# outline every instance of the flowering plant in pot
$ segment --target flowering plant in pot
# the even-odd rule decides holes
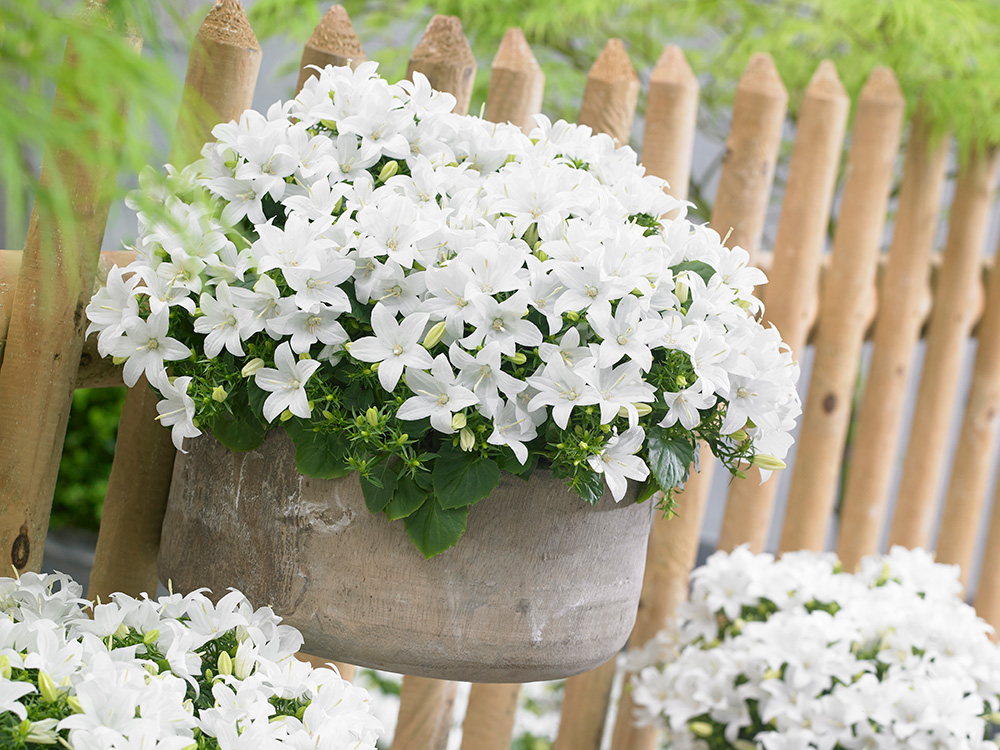
[[[798,369],[775,330],[761,327],[752,287],[765,279],[742,250],[725,248],[716,232],[665,213],[684,209],[635,163],[635,153],[586,128],[540,120],[530,139],[517,128],[453,114],[454,97],[433,91],[421,76],[391,86],[377,76],[374,63],[327,69],[308,82],[297,98],[216,128],[200,162],[158,183],[149,176],[135,202],[141,222],[135,263],[113,272],[87,309],[102,352],[122,359],[129,386],[144,374],[163,399],[158,409],[176,444],[207,431],[232,450],[256,449],[275,425],[294,440],[298,471],[325,479],[358,472],[368,509],[404,521],[409,538],[427,558],[452,547],[463,533],[471,506],[491,493],[504,471],[525,478],[542,465],[588,503],[597,503],[608,488],[616,501],[624,497],[628,481],[642,482],[640,500],[662,490],[669,509],[671,490],[683,484],[700,439],[736,474],[751,461],[766,470],[780,467],[800,405],[795,389]]]
[[[0,578],[0,746],[13,750],[58,746],[79,750],[132,750],[155,747],[164,750],[225,750],[238,747],[374,749],[382,725],[369,711],[369,693],[344,681],[334,668],[315,668],[293,656],[303,638],[266,608],[254,609],[238,590],[229,592],[215,605],[200,591],[184,596],[173,594],[154,600],[115,594],[111,602],[94,606],[82,597],[82,588],[66,576],[25,573],[18,579]]]
[[[935,564],[928,552],[895,547],[886,555],[866,558],[855,575],[842,571],[834,555],[809,552],[786,553],[777,561],[770,555],[753,555],[744,546],[728,555],[719,551],[694,573],[691,596],[671,625],[631,658],[637,672],[632,693],[639,723],[664,727],[667,746],[674,748],[800,749],[908,748],[997,748],[993,728],[1000,715],[1000,651],[987,635],[992,629],[962,599],[958,567]]]

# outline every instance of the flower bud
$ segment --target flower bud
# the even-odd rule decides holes
[[[113,364],[117,366],[125,363],[128,358],[126,357],[113,356],[112,359]]]
[[[260,358],[253,358],[245,364],[241,370],[241,375],[244,377],[249,377],[264,366],[265,364],[264,360]]]
[[[757,745],[747,740],[743,739],[737,738],[733,743],[734,750],[756,750]]]
[[[689,294],[688,286],[682,282],[677,282],[675,285],[675,294],[679,303],[683,305],[687,301]]]
[[[213,390],[211,396],[212,400],[221,403],[225,401],[229,394],[224,387],[220,386],[216,386]]]
[[[303,352],[298,354],[298,360],[301,361],[305,361],[313,359],[309,353],[310,352]]]
[[[575,322],[579,321],[580,317],[579,313],[573,310],[570,310],[565,313],[565,317],[569,319],[570,321]]]
[[[712,725],[710,723],[702,721],[691,721],[688,725],[691,732],[697,737],[704,739],[712,736],[714,732]]]
[[[376,407],[372,406],[367,409],[365,416],[367,423],[373,427],[378,425],[379,419],[379,412]]]
[[[233,663],[232,659],[227,651],[222,651],[219,655],[217,664],[218,674],[221,675],[233,675]]]
[[[66,700],[68,707],[75,713],[83,713],[84,711],[82,706],[77,696],[69,696]]]
[[[10,660],[7,655],[0,655],[0,678],[5,679],[10,679],[12,671]]]
[[[157,641],[161,632],[157,629],[149,631],[143,635],[143,643],[146,645],[151,645]]]
[[[747,432],[743,429],[741,429],[729,434],[728,437],[736,442],[741,442],[745,441],[748,437]]]
[[[787,466],[784,461],[774,456],[767,454],[758,454],[753,457],[752,465],[764,470],[779,470],[783,469]]]
[[[280,422],[286,422],[290,420],[294,415],[289,409],[285,409],[281,414],[279,418]]]
[[[451,423],[453,429],[460,430],[466,427],[467,420],[466,415],[462,412],[458,412],[453,415]]]
[[[43,700],[49,703],[54,703],[58,701],[59,695],[59,691],[51,677],[45,672],[40,670],[38,673],[38,684],[39,692]]]
[[[426,349],[430,349],[441,341],[446,331],[446,321],[440,321],[430,328],[425,337],[422,344]]]
[[[475,437],[473,432],[467,428],[463,428],[460,432],[460,446],[463,451],[468,452],[472,451],[475,446]]]
[[[652,412],[652,407],[645,403],[634,403],[633,405],[638,413],[640,417],[646,416]]]
[[[382,168],[378,178],[379,182],[384,182],[394,176],[398,171],[399,165],[396,160],[389,160]]]
[[[321,415],[327,420],[332,421],[336,418],[335,417],[331,412],[327,410],[322,410]]]
[[[521,365],[525,364],[527,359],[526,355],[522,352],[517,352],[509,359],[516,365]]]

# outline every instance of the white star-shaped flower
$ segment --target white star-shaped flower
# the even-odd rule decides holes
[[[447,357],[440,353],[433,361],[430,373],[414,368],[406,368],[406,384],[416,395],[406,400],[400,407],[397,413],[399,419],[411,421],[429,417],[431,424],[437,431],[449,434],[455,432],[452,422],[452,414],[477,403],[478,399],[472,391],[457,383]]]
[[[167,336],[169,324],[169,312],[165,309],[156,313],[151,313],[145,321],[140,317],[134,317],[125,322],[125,334],[108,342],[101,354],[127,358],[123,370],[123,379],[129,387],[133,387],[141,375],[145,374],[149,382],[157,388],[166,382],[164,362],[183,359],[191,355],[191,350],[178,340]]]
[[[603,474],[616,502],[620,501],[627,489],[627,479],[643,481],[649,476],[649,469],[639,456],[634,455],[643,445],[645,434],[641,427],[634,427],[612,438],[605,445],[603,451],[598,455],[589,456],[588,463],[595,472]]]
[[[263,412],[265,418],[269,423],[287,409],[296,416],[308,418],[311,412],[305,390],[305,383],[321,363],[313,359],[296,361],[288,341],[278,346],[275,352],[275,360],[276,368],[261,368],[254,375],[256,385],[262,389],[271,393],[264,403]]]
[[[386,391],[393,391],[405,367],[429,369],[434,361],[420,343],[429,317],[427,313],[415,313],[397,322],[393,313],[382,304],[376,304],[371,313],[371,324],[375,335],[358,339],[352,343],[349,350],[351,355],[363,362],[379,362],[378,375],[380,383]]]

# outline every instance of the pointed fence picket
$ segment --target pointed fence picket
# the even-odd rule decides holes
[[[933,245],[950,146],[948,137],[933,137],[919,108],[912,121],[890,250],[883,256],[880,247],[899,148],[905,106],[892,72],[875,69],[859,98],[831,253],[823,253],[850,104],[832,63],[822,62],[803,95],[773,251],[760,248],[789,97],[769,56],[755,55],[739,83],[711,226],[769,270],[765,321],[776,325],[799,358],[811,339],[815,354],[780,548],[823,548],[839,488],[843,494],[837,549],[848,568],[878,548],[906,406],[904,397],[921,328],[927,323],[926,353],[890,540],[912,546],[928,544],[948,461],[948,427],[956,401],[965,342],[974,334],[979,340],[955,461],[951,468],[938,542],[939,558],[959,565],[967,582],[991,473],[1000,404],[1000,275],[988,270],[982,254],[998,161],[996,151],[973,152],[960,166],[945,252],[935,277]],[[80,189],[73,234],[59,239],[34,216],[24,252],[0,251],[0,406],[7,417],[0,447],[0,544],[18,570],[38,569],[71,389],[120,382],[119,371],[99,361],[91,341],[84,345],[80,314],[95,275],[104,276],[112,259],[127,264],[129,252],[97,254],[108,210],[99,197],[115,175],[87,173],[69,155],[51,154],[44,163]],[[154,424],[155,402],[145,387],[131,391],[123,415],[91,584],[92,594],[153,591],[159,530],[174,454],[168,433]],[[215,122],[237,118],[250,103],[262,54],[238,0],[218,0],[198,32],[190,58],[173,160],[184,164],[197,154]],[[680,517],[653,524],[642,597],[630,647],[638,647],[656,632],[686,593],[687,577],[694,563],[713,464],[702,450],[702,469],[678,495]],[[667,179],[675,197],[687,197],[699,86],[680,49],[667,46],[651,74],[642,158],[650,172]],[[579,120],[623,143],[629,140],[640,83],[621,41],[611,39],[589,73]],[[509,30],[494,58],[485,116],[528,129],[541,104],[545,77],[520,29]],[[411,57],[408,74],[418,71],[456,98],[455,112],[467,113],[477,64],[457,18],[434,16]],[[444,749],[453,720],[456,683],[405,676],[394,749]],[[557,750],[597,750],[606,734],[616,662],[567,680]],[[472,685],[463,727],[462,750],[498,750],[509,747],[520,685]],[[760,485],[754,471],[731,487],[719,547],[764,549],[772,519],[777,482]],[[309,65],[359,64],[366,56],[344,8],[332,6],[304,47],[298,89],[312,74]],[[995,497],[975,606],[990,623],[1000,623],[1000,497]],[[633,727],[631,697],[624,693],[611,736],[613,750],[652,750],[659,740],[655,729]],[[842,457],[866,336],[873,340],[850,474],[841,482]],[[49,248],[59,274],[43,273],[42,240],[55,242]],[[74,64],[71,39],[65,65]],[[354,667],[340,665],[349,679]]]

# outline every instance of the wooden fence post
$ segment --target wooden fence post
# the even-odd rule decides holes
[[[346,10],[340,4],[335,4],[325,13],[305,45],[300,64],[300,70],[296,93],[300,91],[308,79],[318,74],[311,66],[323,68],[329,65],[338,66],[350,65],[353,69],[366,60],[364,51]]]
[[[612,38],[608,41],[588,73],[585,91],[578,120],[579,124],[591,127],[595,133],[605,133],[611,136],[619,146],[628,145],[638,97],[639,87],[638,77],[621,40]]]
[[[453,16],[434,15],[429,23],[420,41],[410,57],[406,77],[411,80],[414,72],[419,72],[426,76],[434,89],[450,93],[456,97],[455,113],[464,115],[468,113],[477,65],[473,54],[463,31],[460,19]]]
[[[915,347],[929,302],[930,263],[949,151],[949,139],[943,136],[935,144],[923,111],[918,110],[912,125],[887,267],[880,291],[881,301],[891,302],[879,305],[872,357],[859,414],[856,439],[844,493],[837,553],[846,570],[854,570],[863,557],[876,552],[900,436],[907,384]]]
[[[638,77],[620,39],[610,39],[589,71],[579,117],[580,124],[589,126],[597,133],[605,133],[611,136],[621,145],[628,145],[638,94]],[[612,658],[603,665],[567,680],[561,713],[561,719],[553,750],[585,750],[599,747],[607,717],[607,710],[616,669],[616,657]]]
[[[544,84],[544,76],[520,28],[510,28],[505,34],[493,62],[485,119],[494,122],[510,122],[528,133],[534,126],[532,115],[540,111]],[[514,719],[520,692],[520,684],[486,684],[474,683],[471,688],[463,726],[462,750],[507,750],[510,745]]]
[[[36,201],[31,217],[13,299],[0,378],[0,411],[4,416],[3,439],[0,443],[0,549],[6,557],[5,568],[21,572],[40,568],[71,401],[77,377],[87,320],[84,312],[89,300],[116,177],[111,156],[101,165],[89,164],[76,153],[53,148],[45,153],[40,180],[42,185],[55,185],[66,191],[66,216],[59,218]],[[120,150],[124,128],[114,133],[90,132],[94,148],[112,154]],[[57,86],[52,117],[72,117],[66,85]],[[80,19],[80,23],[110,24],[105,8],[91,4]],[[63,70],[68,80],[77,64],[76,43],[71,33],[66,48]],[[128,101],[115,90],[104,92],[125,119]],[[142,39],[129,35],[126,42],[138,51]],[[85,101],[76,105],[85,108],[91,105]],[[86,131],[86,120],[77,126]]]
[[[978,585],[974,603],[977,614],[995,628],[991,636],[994,641],[1000,640],[1000,575],[996,575],[1000,567],[1000,483],[998,483],[993,496],[991,516]]]
[[[935,550],[936,562],[960,565],[962,586],[968,582],[982,509],[990,478],[991,462],[1000,414],[1000,271],[995,265],[990,275],[985,311],[979,326],[978,343],[972,379],[954,461]],[[989,575],[996,576],[1000,571],[986,569]]]
[[[699,474],[694,474],[685,489],[677,494],[678,516],[671,519],[655,517],[648,545],[642,591],[635,624],[629,640],[629,647],[641,647],[659,631],[681,601],[686,600],[689,574],[696,560],[708,486]],[[652,73],[643,142],[643,162],[648,172],[666,180],[671,186],[668,192],[676,198],[685,199],[688,192],[699,92],[697,80],[680,48],[668,45],[661,55]],[[634,705],[629,692],[624,689],[619,705],[612,738],[612,747],[616,750],[651,750],[657,746],[659,731],[652,727],[636,728],[632,719]],[[702,446],[699,465],[706,466],[712,458],[711,451]]]
[[[836,184],[850,101],[840,81],[834,64],[828,60],[820,64],[804,94],[774,248],[769,283],[762,288],[765,304],[764,323],[775,325],[796,358],[804,352],[809,329],[817,307],[819,271]],[[757,469],[750,469],[746,479],[734,479],[728,498],[719,548],[730,549],[747,541],[754,552],[763,552],[766,543],[778,481],[777,476],[762,485]]]
[[[144,591],[155,596],[157,585],[156,565],[162,520],[166,505],[175,452],[169,431],[155,422],[157,397],[142,380],[129,392],[124,404],[88,593],[93,598],[119,591],[135,596]],[[251,103],[261,59],[260,47],[238,0],[218,0],[198,31],[191,51],[173,155],[175,165],[189,163],[199,154],[215,124],[238,118]]]
[[[536,126],[533,116],[541,111],[545,80],[544,74],[536,60],[520,28],[511,28],[505,33],[492,64],[490,82],[484,119],[494,122],[509,122],[521,128],[526,134]]]
[[[887,68],[875,68],[861,93],[849,158],[848,173],[836,229],[832,256],[823,290],[812,377],[808,393],[780,545],[780,550],[823,549],[829,517],[833,506],[863,340],[873,310],[875,274],[900,136],[905,103],[894,74]]]
[[[998,161],[997,150],[986,152],[974,151],[960,169],[950,216],[948,236],[930,320],[923,368],[897,502],[890,533],[890,545],[899,544],[908,547],[927,547],[943,472],[943,462],[964,348],[980,301],[971,291],[980,288],[979,279],[983,245],[987,231]]]
[[[402,682],[400,697],[400,705],[396,731],[392,744],[392,750],[445,750],[450,730],[457,687],[456,682],[405,675]]]

